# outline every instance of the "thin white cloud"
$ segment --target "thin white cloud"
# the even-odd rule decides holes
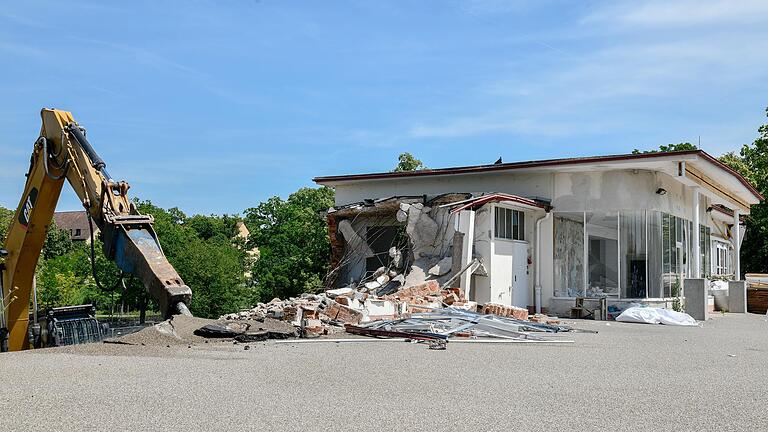
[[[575,36],[570,40],[552,36],[567,48],[552,50],[547,42],[530,41],[532,45],[544,46],[548,50],[529,53],[506,72],[487,82],[478,82],[474,95],[483,99],[482,108],[469,108],[449,116],[417,119],[409,131],[410,137],[421,138],[469,137],[491,134],[507,134],[551,136],[555,135],[624,132],[634,127],[631,121],[621,121],[609,110],[611,106],[626,107],[643,100],[662,105],[672,103],[667,101],[706,98],[708,93],[721,94],[725,91],[741,91],[757,82],[768,80],[768,58],[758,54],[768,51],[768,29],[744,26],[733,22],[738,19],[748,20],[768,10],[768,1],[759,3],[746,1],[718,21],[722,26],[703,25],[707,30],[692,33],[678,32],[671,37],[627,27],[617,34],[615,27],[593,26],[589,33]],[[596,21],[597,17],[612,18],[611,26],[623,20],[631,20],[660,23],[672,21],[665,14],[682,14],[691,4],[685,0],[668,7],[658,2],[647,3],[634,9],[627,5],[594,10],[587,19]],[[693,21],[702,22],[724,5],[716,0],[694,14]]]
[[[619,26],[630,25],[653,26],[682,26],[708,24],[754,23],[763,22],[768,16],[768,2],[764,0],[693,0],[661,1],[655,0],[648,2],[628,2],[597,10],[583,19],[583,23],[588,24],[598,23]]]

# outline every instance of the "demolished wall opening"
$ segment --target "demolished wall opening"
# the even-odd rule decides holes
[[[394,258],[390,252],[393,247],[400,251],[403,257],[410,257],[410,247],[404,225],[396,225],[392,226],[366,226],[366,240],[374,256],[366,258],[366,273],[375,273],[380,267],[391,268]]]

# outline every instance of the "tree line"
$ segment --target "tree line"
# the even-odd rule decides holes
[[[322,278],[326,273],[329,260],[329,245],[323,212],[333,205],[333,190],[322,188],[302,188],[285,199],[274,197],[256,207],[247,209],[243,215],[187,215],[177,208],[164,209],[146,201],[135,200],[139,212],[154,216],[154,226],[166,257],[194,293],[190,309],[196,316],[215,317],[245,308],[274,297],[287,297],[322,289]],[[102,313],[126,313],[143,309],[156,310],[155,302],[145,294],[142,284],[129,276],[123,277],[115,264],[107,259],[101,251],[102,244],[97,235],[94,242],[95,257],[93,270],[90,258],[90,243],[71,241],[69,233],[51,222],[36,271],[39,308],[91,303]],[[0,239],[4,239],[13,216],[12,210],[0,206]],[[244,223],[251,233],[247,238],[240,235],[239,223]]]

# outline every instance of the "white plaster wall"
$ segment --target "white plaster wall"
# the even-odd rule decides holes
[[[539,197],[549,199],[551,192],[551,175],[547,173],[530,173],[481,173],[470,175],[450,175],[434,177],[415,177],[357,182],[353,184],[340,184],[335,187],[336,194],[335,198],[337,206],[353,203],[372,198],[381,198],[393,196],[413,196],[426,195],[430,197],[446,193],[477,193],[500,192],[518,195],[526,197]]]
[[[494,239],[493,244],[492,266],[493,270],[491,274],[491,296],[490,301],[502,304],[510,305],[512,301],[511,295],[511,291],[513,271],[513,261],[517,258],[513,256],[513,241],[502,239]]]
[[[686,212],[690,205],[690,193],[683,185],[664,173],[641,170],[620,170],[572,173],[558,173],[554,175],[554,188],[552,204],[555,211],[602,211],[655,209],[690,219],[690,212]],[[666,189],[667,193],[663,196],[655,192],[660,188]]]
[[[513,257],[514,244],[520,241],[493,238],[495,206],[514,208],[516,207],[499,204],[488,204],[477,211],[475,223],[475,254],[482,257],[489,276],[473,276],[473,289],[475,293],[474,301],[483,302],[493,302],[505,304],[511,304],[510,288],[513,280],[513,264],[515,259],[521,259],[527,263],[529,257],[533,259],[535,235],[535,223],[539,215],[543,216],[543,212],[524,211],[525,217],[525,237],[527,245],[526,255],[521,257]],[[530,301],[534,298],[533,264],[528,266],[528,281],[527,288]]]
[[[551,216],[543,221],[541,227],[541,238],[540,242],[541,248],[541,263],[540,267],[541,275],[540,281],[542,289],[541,295],[542,299],[542,306],[547,307],[554,294],[553,283],[553,274],[554,270],[553,265],[554,240],[553,235],[553,217]]]
[[[692,220],[692,205],[691,190],[668,174],[645,170],[614,170],[568,173],[488,173],[372,181],[336,186],[336,205],[343,205],[367,199],[394,196],[425,195],[429,198],[443,193],[464,192],[475,193],[502,192],[523,196],[551,199],[554,211],[588,211],[655,210]],[[503,268],[510,264],[502,261],[504,253],[501,249],[497,260],[492,252],[493,215],[487,206],[476,212],[475,233],[475,255],[481,257],[489,274],[493,274],[493,268]],[[551,217],[542,224],[541,255],[542,303],[545,307],[552,302],[553,290],[553,218]],[[492,294],[491,285],[496,286],[491,277],[473,275],[471,299],[479,302],[490,301]],[[535,223],[538,213],[528,212],[526,223],[526,237],[529,242],[529,255],[535,260]],[[700,220],[702,224],[712,227],[715,234],[715,226],[705,209],[713,203],[706,196],[700,196]],[[529,266],[530,299],[534,298],[534,266]],[[451,240],[453,233],[453,224],[450,220],[443,238]],[[668,192],[662,196],[655,192],[661,187]],[[502,270],[499,274],[511,275],[511,271]],[[435,215],[435,219],[442,219],[441,215]]]

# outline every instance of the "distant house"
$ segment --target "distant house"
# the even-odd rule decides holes
[[[247,227],[242,221],[237,221],[236,228],[238,232],[236,236],[246,241],[247,242],[249,238],[250,232]],[[252,263],[259,259],[260,253],[259,248],[255,247],[251,249],[247,249],[246,252],[249,262]],[[250,278],[252,275],[249,269],[244,273],[246,278]]]
[[[65,211],[63,212],[54,212],[54,219],[56,226],[60,229],[67,231],[70,235],[71,240],[76,241],[90,241],[90,233],[88,221],[85,211]],[[94,224],[94,236],[97,236],[99,232],[97,227]]]
[[[416,171],[316,177],[314,182],[335,189],[335,206],[328,213],[334,285],[342,286],[369,278],[380,267],[405,259],[402,271],[424,276],[425,272],[450,255],[451,274],[470,267],[474,259],[483,265],[463,274],[458,282],[470,300],[549,309],[559,314],[567,313],[576,297],[605,297],[610,302],[640,301],[668,305],[679,293],[684,278],[719,277],[740,280],[739,249],[745,231],[740,218],[764,198],[748,181],[704,151],[603,156],[496,164]]]

